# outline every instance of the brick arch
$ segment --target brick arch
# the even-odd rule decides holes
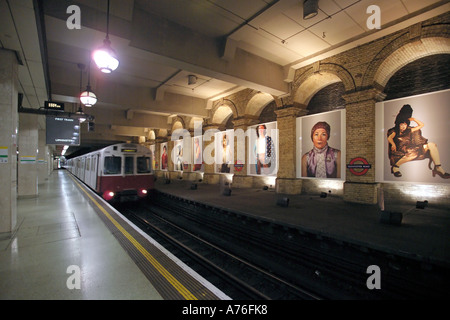
[[[387,56],[379,65],[373,77],[373,82],[374,86],[380,86],[384,88],[391,77],[401,68],[414,61],[421,58],[437,54],[450,54],[450,38],[434,37],[429,37],[416,42],[409,42]]]
[[[235,118],[239,117],[238,116],[238,111],[236,105],[231,100],[227,99],[220,99],[214,106],[211,113],[212,114],[211,119],[212,123],[215,124],[221,125],[225,125],[228,120],[232,116]]]
[[[384,46],[374,57],[365,72],[362,79],[361,88],[375,87],[380,89],[380,86],[384,86],[392,75],[402,67],[407,64],[424,56],[441,53],[436,49],[444,44],[441,42],[447,42],[450,35],[450,24],[430,24],[430,25],[421,25],[420,36],[411,40],[411,28],[406,30]],[[383,62],[398,50],[402,50],[396,53],[398,59],[405,64],[401,66],[396,65],[393,61],[389,64]],[[411,51],[406,52],[405,48],[407,48]],[[387,70],[395,70],[393,73]],[[377,80],[374,79],[377,73]],[[443,45],[448,47],[448,43]],[[424,53],[428,50],[428,54]],[[400,60],[405,58],[405,61]],[[418,50],[421,52],[414,52]],[[387,78],[385,77],[391,75]]]
[[[172,123],[171,132],[172,132],[177,129],[182,129],[186,128],[185,123],[183,118],[179,116],[177,116],[172,119]]]
[[[356,90],[356,86],[354,78],[348,70],[342,66],[338,64],[334,63],[323,63],[317,62],[305,70],[300,74],[297,75],[295,79],[293,84],[293,88],[299,88],[302,83],[312,76],[316,74],[321,74],[323,73],[332,74],[338,77],[343,82],[346,92],[352,92]]]
[[[151,129],[148,131],[148,139],[150,140],[154,140],[156,139],[156,135],[155,130]]]
[[[204,123],[204,119],[200,117],[191,117],[190,121],[189,119],[189,124],[188,129],[195,129],[195,126],[196,124],[198,128],[199,126],[200,122],[202,127]]]
[[[245,115],[259,116],[265,107],[275,99],[272,95],[266,93],[258,92],[249,100],[245,108]]]
[[[311,75],[301,83],[294,94],[293,101],[295,103],[306,107],[314,95],[323,88],[331,84],[342,81],[340,77],[333,73],[324,72],[320,72]]]
[[[352,92],[356,91],[356,84],[354,79],[350,72],[342,66],[337,64],[331,63],[325,63],[320,65],[320,73],[325,72],[337,75],[341,80],[344,85],[346,93],[347,92]]]

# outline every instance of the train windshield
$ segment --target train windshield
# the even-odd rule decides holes
[[[150,157],[143,156],[137,158],[137,173],[150,173],[151,171],[151,162]]]
[[[125,174],[134,174],[134,157],[132,156],[126,156],[125,159]]]
[[[121,172],[121,157],[106,156],[104,162],[104,174],[120,174]]]

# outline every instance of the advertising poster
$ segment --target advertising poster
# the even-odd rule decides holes
[[[249,137],[248,142],[249,143],[248,150],[248,174],[250,175],[269,176],[276,175],[278,170],[278,138],[277,121],[268,123],[264,123],[249,127],[248,128]]]
[[[339,179],[344,179],[345,171],[345,110],[334,111],[311,115],[297,118],[297,160],[297,178],[304,178]]]
[[[450,90],[445,90],[432,93],[385,101],[376,104],[376,165],[377,169],[376,174],[377,181],[392,182],[446,183],[450,182],[450,175],[445,173],[449,173],[450,167],[450,145],[446,142],[449,136],[448,123],[450,116]]]
[[[166,142],[162,143],[161,142],[160,149],[161,147],[160,154],[160,162],[161,170],[163,170],[167,171],[168,169],[168,157],[169,159],[168,152],[168,143]]]
[[[222,132],[215,133],[215,173],[234,173],[234,130],[230,129]]]
[[[155,145],[153,144],[154,145],[150,145],[149,148],[151,152],[152,162],[152,171],[156,170],[156,160],[155,149]]]
[[[173,155],[172,159],[173,159],[174,166],[174,170],[177,171],[183,171],[183,149],[184,151],[183,144],[183,140],[175,140],[174,142]]]
[[[193,163],[192,170],[192,171],[197,172],[202,172],[204,171],[203,160],[203,141],[202,136],[195,136],[192,140]]]

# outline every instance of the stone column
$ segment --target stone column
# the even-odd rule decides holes
[[[201,175],[197,172],[193,172],[194,165],[193,160],[194,162],[193,149],[193,141],[195,133],[193,128],[187,129],[188,133],[189,132],[190,139],[186,142],[184,141],[186,137],[183,137],[183,179],[185,180],[192,181],[196,181],[202,179]]]
[[[18,168],[18,197],[36,197],[38,194],[38,173],[37,166],[38,144],[38,117],[33,114],[22,114],[19,115],[19,154],[18,161],[19,159]]]
[[[44,129],[39,129],[38,132],[38,151],[37,160],[38,180],[38,184],[41,184],[45,182],[48,178],[48,146],[46,146],[46,130]]]
[[[16,226],[17,214],[17,153],[18,113],[18,63],[14,52],[0,49],[0,149],[0,175],[1,179],[0,188],[0,239],[10,237]]]
[[[158,180],[160,178],[162,179],[163,178],[163,174],[161,168],[161,143],[165,142],[164,141],[161,137],[156,137],[155,142],[155,157],[156,161],[155,176]]]
[[[277,126],[279,134],[279,167],[277,176],[276,189],[276,193],[293,194],[300,194],[302,189],[302,180],[296,178],[296,165],[301,165],[296,163],[296,118],[306,114],[307,110],[301,106],[294,105],[281,108],[276,110],[277,118]]]
[[[258,119],[254,117],[247,116],[238,118],[233,121],[235,133],[234,154],[234,161],[242,162],[243,166],[241,172],[235,167],[233,178],[233,186],[239,188],[248,188],[253,187],[254,176],[247,176],[249,163],[248,162],[248,140],[247,131],[248,127],[258,123]],[[239,159],[238,156],[242,154],[244,159]],[[244,135],[244,140],[237,137]],[[237,163],[239,165],[242,163]]]
[[[203,158],[205,162],[204,166],[204,170],[203,181],[208,184],[218,184],[220,179],[220,175],[215,172],[215,161],[213,163],[209,163],[207,157],[211,157],[215,159],[215,149],[214,147],[215,139],[213,134],[209,141],[203,139]],[[214,124],[210,124],[212,125],[207,125],[203,127],[204,131],[205,132],[203,136],[204,137],[208,130],[214,130],[218,131],[219,126]]]
[[[378,183],[375,182],[375,104],[385,98],[385,95],[379,90],[373,88],[344,95],[343,97],[346,101],[346,165],[354,158],[361,157],[367,160],[371,167],[366,174],[358,176],[351,173],[349,169],[346,169],[346,180],[344,184],[344,201],[368,204],[377,204],[377,193]]]

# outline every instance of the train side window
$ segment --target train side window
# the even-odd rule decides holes
[[[104,160],[104,174],[120,174],[121,170],[121,157],[106,156]]]
[[[134,157],[126,156],[125,159],[125,174],[133,174],[134,172]]]
[[[150,157],[141,156],[143,157],[137,157],[137,173],[149,173],[151,172],[150,161]]]

